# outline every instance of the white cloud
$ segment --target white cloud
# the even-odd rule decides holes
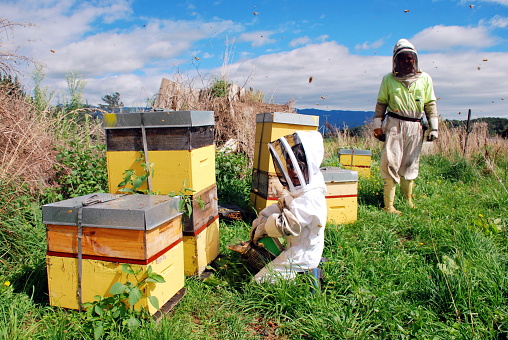
[[[503,5],[508,6],[508,0],[481,0],[479,1],[488,2],[497,3]]]
[[[476,27],[448,26],[437,25],[436,26],[430,27],[416,34],[410,41],[416,46],[418,50],[435,51],[451,50],[455,48],[483,48],[492,46],[496,44],[496,39],[491,36],[489,30],[484,26]]]
[[[238,39],[239,42],[247,42],[251,44],[252,46],[257,47],[276,42],[275,41],[275,40],[270,38],[270,36],[275,33],[272,31],[259,31],[255,32],[250,32],[241,34]]]
[[[178,72],[173,69],[194,62],[194,56],[211,61],[220,54],[212,49],[209,54],[204,44],[219,36],[241,34],[235,41],[248,42],[257,47],[276,42],[272,37],[277,31],[244,32],[246,26],[222,19],[208,20],[176,21],[145,18],[146,27],[135,23],[128,0],[93,1],[57,0],[2,0],[2,16],[14,21],[37,23],[37,28],[16,29],[15,34],[18,41],[33,40],[22,47],[27,55],[46,64],[46,83],[53,89],[66,89],[65,74],[72,72],[82,73],[87,83],[84,95],[91,104],[101,103],[101,97],[108,93],[119,92],[124,103],[129,106],[142,105],[157,92],[162,77],[171,78]],[[276,53],[272,48],[272,54],[254,57],[255,49],[239,50],[238,54],[242,59],[234,63],[229,63],[227,73],[232,81],[264,91],[267,99],[273,96],[274,102],[281,103],[294,99],[298,108],[312,107],[327,110],[337,109],[352,110],[373,110],[380,81],[383,75],[391,70],[391,57],[379,55],[362,56],[351,53],[347,47],[332,41],[325,35],[312,39],[301,34],[302,38],[291,40],[292,51]],[[507,17],[497,16],[474,27],[436,25],[423,30],[410,39],[420,51],[428,52],[421,55],[420,66],[433,77],[437,96],[442,97],[438,102],[439,112],[446,118],[463,118],[455,116],[457,112],[472,109],[475,114],[508,117],[508,98],[504,98],[508,92],[508,53],[476,52],[482,48],[494,46],[499,41],[492,34],[493,29],[508,27]],[[129,27],[122,26],[113,30],[97,30],[97,23],[116,21],[133,24]],[[356,45],[357,50],[381,48],[387,37],[371,42]],[[209,70],[199,69],[202,73],[220,74],[221,69]]]
[[[366,50],[377,49],[384,45],[388,37],[385,37],[371,43],[372,42],[368,42],[368,41],[361,44],[357,44],[355,47],[355,50],[362,51],[362,50]]]
[[[298,108],[317,108],[327,110],[362,110],[370,111],[374,109],[378,89],[382,76],[391,71],[391,58],[387,56],[361,56],[350,54],[347,48],[334,42],[309,45],[288,52],[262,56],[257,58],[229,65],[228,72],[231,79],[240,84],[247,82],[247,86],[262,90],[267,98],[273,97],[275,102],[282,103],[294,99]],[[464,119],[456,114],[471,109],[476,116],[496,116],[508,118],[508,88],[506,81],[508,77],[508,53],[491,53],[469,52],[467,53],[453,53],[423,54],[420,59],[420,66],[432,76],[438,101],[439,112],[443,117],[453,119]],[[309,76],[314,80],[309,83]]]
[[[308,44],[312,40],[307,36],[302,37],[296,38],[290,41],[289,45],[292,47],[300,46]]]
[[[497,15],[496,16],[489,20],[489,24],[494,28],[504,28],[508,26],[508,18]]]

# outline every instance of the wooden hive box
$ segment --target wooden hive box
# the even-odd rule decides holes
[[[253,180],[250,197],[250,204],[258,212],[276,201],[279,196],[284,193],[284,189],[278,180],[272,158],[268,148],[269,143],[279,138],[293,133],[297,131],[317,131],[319,126],[319,117],[317,116],[277,112],[261,113],[256,116],[256,126],[255,145],[253,165]]]
[[[214,184],[199,192],[195,193],[189,197],[191,201],[192,209],[190,216],[184,214],[182,218],[183,232],[186,233],[191,233],[195,232],[218,217],[218,204],[217,185]]]
[[[158,111],[156,112],[144,112],[121,114],[107,114],[104,118],[104,127],[106,132],[108,179],[110,193],[118,193],[118,184],[122,182],[125,176],[124,172],[130,168],[137,174],[141,176],[144,172],[141,164],[146,161],[143,152],[147,151],[149,163],[153,164],[154,175],[152,179],[152,191],[161,194],[177,193],[186,187],[198,192],[215,183],[214,115],[212,111]],[[148,190],[147,182],[140,187],[141,190]]]
[[[186,276],[201,275],[209,264],[219,255],[220,250],[219,227],[219,220],[217,216],[196,230],[191,232],[183,232],[184,256],[184,271]]]
[[[180,197],[172,197],[161,195],[114,195],[98,193],[78,197],[42,206],[43,219],[47,232],[47,250],[52,256],[60,253],[73,254],[78,254],[78,222],[82,227],[82,255],[148,261],[152,260],[182,238],[181,214],[179,210]],[[115,197],[119,198],[102,203],[85,206],[81,205],[93,196],[100,200]],[[81,221],[77,219],[81,208]]]
[[[351,223],[357,220],[358,202],[358,172],[356,171],[330,167],[323,167],[321,171],[325,180],[327,191],[326,196],[325,194],[328,210],[327,221],[338,224],[347,223]]]
[[[145,274],[150,265],[153,271],[165,279],[165,283],[149,283],[141,289],[144,295],[157,297],[161,307],[168,301],[173,298],[183,290],[185,277],[184,272],[183,245],[182,238],[172,247],[155,259],[145,264],[137,263],[127,260],[121,262],[111,261],[111,258],[91,257],[84,257],[82,261],[82,302],[93,302],[96,295],[107,297],[112,286],[117,282],[133,281],[135,279],[122,271],[122,263],[130,263],[134,270],[140,270],[139,279]],[[77,297],[78,281],[78,259],[68,254],[69,256],[46,255],[50,305],[73,309],[80,309]],[[137,302],[135,309],[145,308],[152,315],[158,311],[149,303],[146,297]]]
[[[367,177],[370,176],[371,166],[371,160],[372,154],[371,150],[345,149],[341,149],[339,152],[339,161],[343,168],[351,170],[358,171],[359,176],[363,176]]]
[[[269,173],[276,173],[267,144],[279,138],[293,133],[296,131],[317,131],[319,126],[319,117],[317,116],[277,112],[261,113],[256,116],[256,127],[255,144],[254,161],[253,165],[254,169],[263,171]]]
[[[81,267],[82,302],[92,302],[96,295],[109,296],[109,290],[114,283],[126,280],[126,274],[122,272],[122,264],[131,264],[144,272],[151,266],[153,271],[163,276],[167,283],[150,284],[144,288],[147,295],[157,297],[161,305],[183,289],[184,275],[183,246],[181,216],[178,207],[180,198],[158,195],[116,195],[96,193],[49,204],[42,206],[43,220],[47,227],[47,265],[50,305],[78,309],[79,305],[77,294],[79,268]],[[152,313],[157,312],[145,299],[139,302],[139,307],[145,307]],[[82,233],[80,253],[78,234]]]
[[[277,202],[278,199],[286,195],[287,191],[278,178],[276,173],[268,173],[254,168],[252,178],[252,184],[250,198],[251,205],[255,208],[258,213],[267,206]]]

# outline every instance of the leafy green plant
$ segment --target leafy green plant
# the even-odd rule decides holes
[[[219,202],[224,203],[230,203],[237,204],[246,210],[249,204],[249,196],[252,180],[252,169],[248,167],[248,158],[244,155],[240,153],[235,153],[227,151],[218,151],[216,154],[216,178]]]
[[[180,198],[179,205],[179,209],[182,213],[188,217],[192,216],[193,208],[193,202],[196,202],[202,210],[206,204],[200,196],[194,197],[193,194],[196,191],[190,188],[184,188],[177,193],[173,191],[169,193],[169,196],[174,197],[179,196]],[[191,194],[187,193],[190,192]],[[185,187],[185,181],[184,184]]]
[[[107,177],[105,151],[105,145],[97,143],[92,143],[85,145],[78,141],[71,141],[66,148],[60,148],[56,158],[57,162],[53,166],[56,171],[55,180],[59,187],[47,189],[45,194],[47,202],[52,202],[80,196],[96,192],[106,192],[107,184]]]
[[[231,83],[224,79],[216,79],[212,85],[210,91],[212,97],[225,97],[227,96],[227,92],[229,88],[231,85]]]
[[[500,233],[504,230],[501,218],[487,218],[480,214],[479,213],[478,217],[472,220],[472,225],[471,227],[476,229],[482,232],[487,236],[495,235]]]
[[[86,315],[88,320],[92,325],[95,339],[100,339],[102,336],[118,326],[125,327],[132,329],[140,326],[144,320],[150,316],[147,310],[142,307],[138,310],[134,306],[145,296],[154,308],[159,309],[159,302],[157,297],[144,295],[143,290],[149,282],[156,283],[164,283],[165,281],[161,275],[153,272],[151,266],[148,266],[147,270],[144,274],[142,270],[134,270],[129,264],[122,264],[122,271],[136,279],[135,283],[128,281],[124,283],[116,282],[111,288],[109,292],[113,296],[105,297],[99,295],[95,296],[96,301],[84,303],[83,306],[86,310]],[[143,278],[138,279],[141,273]]]
[[[140,190],[141,186],[148,181],[149,176],[154,176],[154,172],[153,163],[147,164],[144,160],[144,152],[140,152],[140,157],[135,160],[135,163],[139,163],[143,171],[141,175],[136,174],[136,171],[132,169],[128,169],[124,171],[124,177],[123,181],[118,184],[118,187],[124,187],[118,191],[133,194],[151,194],[149,189],[144,190]]]

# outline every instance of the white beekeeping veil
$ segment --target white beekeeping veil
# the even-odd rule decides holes
[[[292,134],[282,137],[273,142],[269,143],[269,147],[274,163],[277,174],[281,182],[292,195],[296,195],[300,193],[316,187],[320,187],[325,188],[324,180],[320,171],[320,167],[324,154],[324,150],[322,137],[320,133],[316,131],[298,131]]]

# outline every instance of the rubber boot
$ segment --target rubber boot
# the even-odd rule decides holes
[[[390,213],[399,214],[400,216],[401,212],[395,209],[393,203],[394,205],[394,201],[396,192],[396,182],[391,178],[389,179],[385,179],[384,182],[385,182],[384,187],[384,210]]]
[[[414,180],[407,180],[402,177],[401,178],[401,183],[400,181],[401,188],[401,192],[403,196],[407,201],[408,205],[412,208],[416,208],[415,207],[412,200],[412,193],[414,184]]]

